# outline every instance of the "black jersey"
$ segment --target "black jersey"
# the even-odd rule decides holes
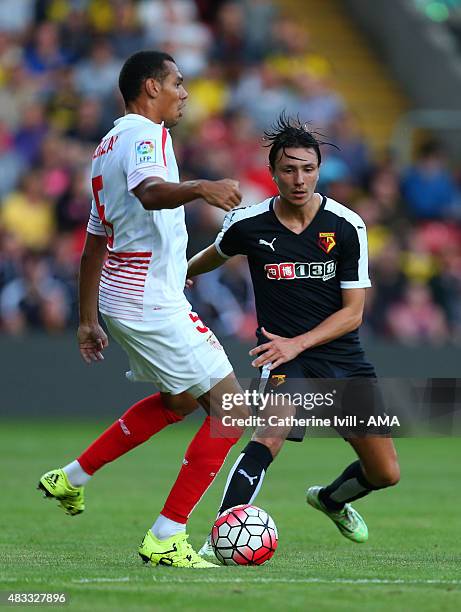
[[[301,234],[296,234],[280,223],[273,209],[275,198],[268,199],[259,204],[233,210],[226,215],[222,229],[215,242],[215,247],[222,256],[227,258],[239,254],[247,255],[254,289],[258,324],[272,333],[286,337],[294,337],[309,331],[342,307],[342,289],[369,287],[367,242],[366,227],[360,216],[338,202],[323,196],[320,208],[308,227]],[[308,350],[309,355],[345,361],[355,360],[364,353],[359,341],[358,329],[328,343]],[[257,335],[260,342],[267,341],[258,328]]]

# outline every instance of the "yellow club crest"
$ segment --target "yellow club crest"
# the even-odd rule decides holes
[[[327,254],[333,249],[336,244],[335,236],[335,232],[319,232],[318,244],[322,250],[326,252]]]

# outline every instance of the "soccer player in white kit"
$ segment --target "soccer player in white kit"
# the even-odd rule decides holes
[[[238,183],[232,180],[179,182],[179,174],[168,128],[180,121],[187,96],[182,77],[171,55],[154,51],[143,51],[130,56],[120,72],[119,85],[126,107],[126,115],[119,119],[94,151],[91,176],[93,199],[80,271],[80,320],[78,338],[81,355],[87,363],[103,359],[102,351],[108,344],[108,339],[98,320],[98,305],[110,333],[126,352],[130,363],[129,380],[153,382],[161,391],[135,404],[74,461],[63,468],[52,470],[41,477],[39,487],[47,496],[56,498],[67,514],[76,515],[84,510],[83,486],[98,469],[146,440],[166,426],[180,420],[200,404],[208,413],[212,403],[224,393],[238,393],[240,389],[224,350],[214,335],[191,309],[184,292],[187,269],[186,251],[187,239],[183,204],[202,198],[209,204],[228,211],[241,202]],[[188,448],[177,480],[160,515],[144,538],[138,552],[145,562],[183,567],[212,567],[190,547],[185,530],[188,517],[214,478],[236,438],[211,438],[209,415]]]

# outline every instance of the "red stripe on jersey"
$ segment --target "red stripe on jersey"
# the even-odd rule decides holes
[[[127,293],[121,289],[111,288],[110,290],[103,287],[99,287],[99,294],[106,298],[118,297],[126,304],[127,302],[135,304],[142,304],[142,300],[143,300],[142,296],[131,293]]]
[[[136,282],[134,283],[139,283],[140,286],[144,286],[146,278],[144,274],[140,276],[135,272],[136,276],[132,276],[130,270],[119,270],[121,269],[113,270],[103,268],[101,273],[107,277],[105,278],[111,279],[117,277],[130,280]],[[125,281],[118,281],[121,282],[127,282]]]
[[[124,273],[134,280],[145,280],[146,276],[146,272],[141,271],[141,272],[138,271],[136,272],[126,267],[116,267],[105,265],[103,268],[108,274],[119,273],[123,272]]]
[[[150,259],[134,258],[126,259],[118,257],[114,255],[115,256],[111,256],[107,259],[112,263],[122,263],[126,265],[143,265],[147,268],[150,262]]]
[[[120,252],[110,251],[109,253],[109,257],[114,256],[121,258],[142,257],[146,257],[150,258],[152,256],[152,252]]]
[[[104,268],[111,271],[127,272],[129,274],[133,274],[142,276],[146,278],[148,267],[134,265],[129,263],[125,263],[113,261],[108,261],[104,263]],[[136,269],[138,271],[132,271]]]
[[[142,308],[143,304],[142,301],[129,301],[128,303],[126,296],[121,297],[112,295],[113,294],[107,295],[101,292],[99,296],[99,301],[100,303],[104,302],[109,304],[113,303],[115,307],[116,306],[125,306],[136,309]]]
[[[112,261],[107,263],[112,263],[112,269],[116,269],[137,270],[146,275],[148,270],[148,266],[146,265],[138,265],[126,262],[116,262]],[[108,266],[106,263],[106,268],[111,266]]]
[[[166,153],[165,147],[167,138],[168,131],[163,126],[162,131],[162,147],[163,159],[165,167],[167,166]]]
[[[113,303],[106,299],[107,300],[101,300],[100,305],[104,307],[109,307],[109,306],[115,310],[121,310],[130,311],[134,314],[142,312],[143,308],[142,305],[137,306],[137,305],[114,303]]]
[[[118,277],[126,279],[129,279],[142,282],[142,286],[144,286],[145,282],[145,275],[141,275],[141,278],[138,278],[139,274],[137,273],[132,273],[137,275],[138,276],[133,276],[129,275],[129,271],[126,271],[128,274],[120,274],[120,273],[105,269],[103,269],[103,273],[105,273],[107,278]]]
[[[138,256],[130,258],[119,257],[119,256],[114,254],[108,257],[109,262],[110,261],[115,261],[130,264],[134,262],[135,263],[147,265],[150,263],[150,257],[148,258],[143,258]]]
[[[126,286],[130,284],[129,283],[123,284],[118,284],[117,281],[112,281],[112,280],[109,282],[105,280],[105,279],[101,277],[101,281],[100,282],[105,285],[109,288],[113,287],[115,288],[124,289],[128,292],[133,293],[138,293],[142,294],[144,293],[144,289],[143,287],[138,290],[139,289],[132,289],[128,286]],[[140,286],[138,285],[134,285],[138,287]]]

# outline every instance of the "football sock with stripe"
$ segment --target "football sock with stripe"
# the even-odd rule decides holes
[[[369,483],[364,474],[359,459],[347,467],[341,475],[327,487],[322,488],[319,494],[320,500],[329,511],[338,511],[342,509],[346,503],[359,499],[380,488],[376,487]]]
[[[160,392],[141,400],[132,406],[84,451],[77,459],[83,471],[88,475],[92,475],[107,463],[116,459],[147,440],[152,436],[170,424],[180,421],[184,418],[165,407]],[[67,474],[71,484],[78,487],[79,482],[73,482],[71,474]],[[63,469],[69,468],[72,464]]]
[[[265,445],[251,440],[237,459],[229,474],[219,512],[219,515],[226,510],[237,505],[252,503],[259,492],[266,472],[273,459],[271,452]]]
[[[213,438],[210,434],[211,417],[207,416],[202,425],[191,442],[186,452],[181,469],[162,510],[161,515],[177,523],[186,523],[192,511],[213,481],[221,467],[230,449],[236,442],[238,438]],[[164,531],[163,538],[173,534],[166,535]]]

